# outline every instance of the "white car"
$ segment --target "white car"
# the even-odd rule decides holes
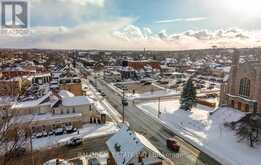
[[[57,128],[55,131],[55,135],[60,135],[64,134],[64,129],[62,128]]]
[[[43,164],[44,165],[68,165],[70,164],[66,161],[62,159],[60,159],[56,158],[58,159],[53,159],[48,161]]]
[[[40,138],[44,135],[42,134],[44,133],[40,132],[35,135],[37,139],[38,138]]]

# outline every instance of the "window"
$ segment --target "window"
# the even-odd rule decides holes
[[[238,108],[240,111],[242,106],[241,102],[238,102]]]
[[[240,85],[239,94],[240,96],[249,97],[250,95],[250,80],[248,78],[244,78],[240,80]]]
[[[231,103],[231,107],[234,108],[234,100],[232,100]]]
[[[249,105],[247,103],[245,106],[245,112],[249,112]]]

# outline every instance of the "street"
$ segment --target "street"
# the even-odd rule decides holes
[[[93,152],[103,152],[107,151],[107,147],[105,143],[112,135],[108,135],[100,137],[92,138],[91,138],[87,140],[82,144],[78,146],[72,147],[62,146],[60,147],[43,150],[38,151],[34,151],[33,154],[29,153],[15,160],[13,158],[9,165],[13,165],[15,163],[21,165],[27,165],[31,164],[34,165],[38,165],[42,164],[50,159],[61,158],[68,160],[81,156],[85,156]]]
[[[160,123],[156,120],[147,115],[143,112],[138,109],[132,102],[129,102],[129,105],[125,107],[125,118],[129,123],[131,128],[136,131],[141,133],[153,143],[157,148],[177,165],[205,165],[203,164],[219,165],[219,163],[214,160],[191,145],[179,138],[176,138],[180,144],[181,148],[180,152],[176,154],[168,149],[166,146],[166,140],[167,138],[175,136],[175,134]],[[97,88],[101,89],[107,96],[106,98],[116,110],[122,114],[121,96],[116,93],[110,88],[106,85],[104,81],[100,79],[97,79]]]

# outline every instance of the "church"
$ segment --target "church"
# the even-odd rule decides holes
[[[229,77],[225,78],[224,82],[221,86],[220,105],[226,105],[239,110],[243,112],[254,112],[261,113],[261,60],[261,56],[257,55],[256,61],[248,61],[244,63],[240,63],[240,53],[235,49],[232,60],[232,64]]]

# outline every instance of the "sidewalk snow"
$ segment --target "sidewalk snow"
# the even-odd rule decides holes
[[[254,147],[256,148],[252,148],[245,142],[239,142],[235,132],[228,128],[224,127],[224,123],[227,122],[236,121],[242,117],[245,114],[231,108],[221,108],[214,113],[213,115],[209,115],[209,112],[213,111],[213,109],[198,105],[197,107],[193,108],[191,112],[187,112],[179,109],[180,105],[178,99],[173,101],[165,101],[160,103],[160,110],[161,112],[160,121],[166,125],[176,133],[192,143],[194,145],[204,152],[216,159],[223,164],[228,165],[243,165],[247,164],[256,165],[260,165],[261,159],[261,145]],[[142,110],[157,119],[158,113],[158,101],[153,101],[155,102],[143,103],[137,106]]]
[[[67,141],[73,137],[80,137],[84,139],[93,138],[97,137],[102,136],[113,134],[117,132],[118,130],[118,128],[115,123],[110,123],[112,122],[103,125],[93,124],[88,124],[79,129],[79,134],[78,136],[77,132],[70,134],[66,134],[57,136],[53,135],[52,136],[44,137],[37,139],[33,139],[33,147],[34,151],[36,149],[50,148],[53,146],[62,145],[66,143]]]

